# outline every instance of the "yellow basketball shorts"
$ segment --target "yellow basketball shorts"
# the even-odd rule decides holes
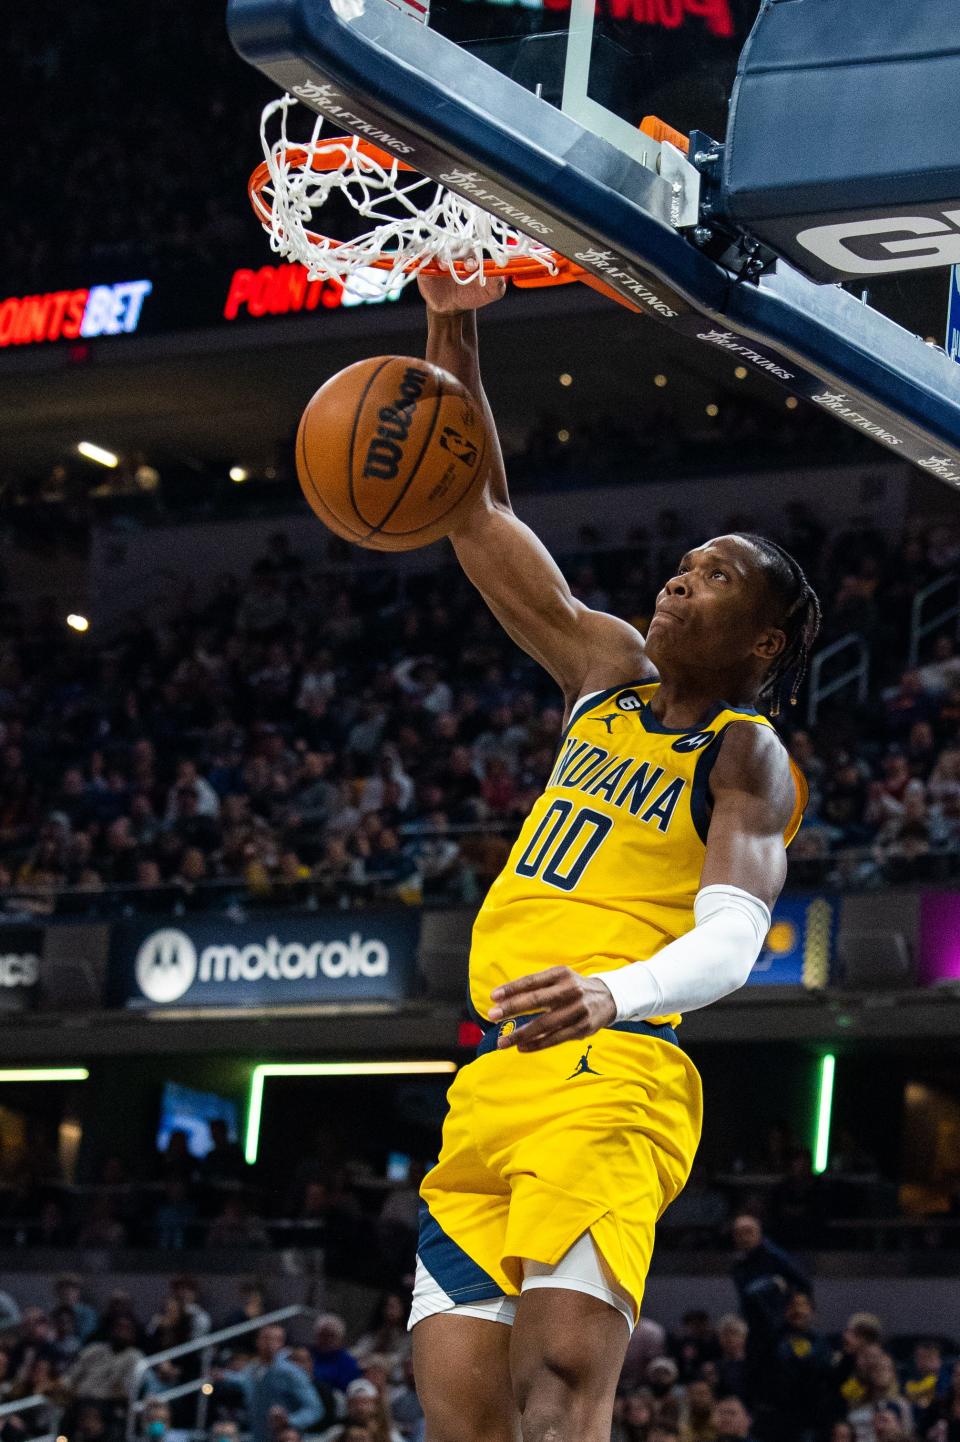
[[[450,1089],[440,1157],[423,1181],[418,1260],[456,1305],[521,1293],[524,1259],[553,1266],[587,1230],[619,1284],[631,1295],[638,1314],[653,1247],[655,1223],[686,1182],[700,1137],[702,1102],[699,1073],[679,1046],[661,1038],[668,1030],[627,1022],[582,1041],[566,1042],[538,1053],[488,1050],[460,1071]]]

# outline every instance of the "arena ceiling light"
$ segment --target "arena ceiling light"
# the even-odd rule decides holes
[[[79,633],[85,633],[89,628],[89,622],[88,618],[78,613],[69,613],[66,618],[66,625],[71,629]]]
[[[248,478],[248,471],[242,466],[236,465],[231,467],[228,474],[231,481],[235,483],[244,483]]]
[[[0,1069],[0,1082],[51,1082],[84,1081],[89,1080],[89,1070],[84,1067],[24,1067]]]
[[[440,1075],[456,1073],[457,1063],[445,1060],[424,1060],[418,1061],[342,1062],[261,1064],[254,1067],[250,1080],[244,1152],[246,1162],[252,1166],[257,1162],[263,1105],[264,1084],[268,1077],[337,1077],[360,1076]]]
[[[82,441],[77,444],[77,451],[82,456],[108,468],[116,468],[119,464],[119,457],[114,453],[89,441]]]

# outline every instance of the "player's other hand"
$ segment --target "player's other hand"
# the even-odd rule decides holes
[[[489,1012],[489,1019],[496,1023],[533,1012],[542,1013],[498,1040],[498,1048],[517,1047],[521,1052],[536,1051],[570,1040],[582,1039],[611,1024],[616,1018],[616,1005],[606,984],[598,978],[581,976],[567,967],[555,967],[497,987],[491,994],[493,1005]]]
[[[502,298],[505,293],[507,282],[504,278],[488,278],[482,285],[479,279],[462,284],[447,275],[439,276],[419,275],[418,282],[420,292],[429,309],[436,314],[450,315],[478,309]]]

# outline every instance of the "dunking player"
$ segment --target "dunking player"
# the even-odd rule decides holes
[[[553,772],[476,919],[470,961],[471,997],[486,1032],[476,1061],[462,1070],[451,1088],[440,1159],[425,1179],[412,1320],[416,1374],[430,1442],[609,1442],[613,1397],[627,1342],[639,1310],[657,1219],[685,1183],[699,1139],[702,1101],[698,1074],[676,1041],[679,1013],[706,1005],[742,986],[760,952],[786,872],[785,848],[800,824],[806,787],[757,702],[795,696],[819,622],[819,605],[799,566],[775,544],[739,533],[713,539],[686,554],[659,594],[645,642],[629,624],[578,603],[545,548],[511,510],[499,450],[485,494],[451,538],[461,565],[510,636],[554,677],[566,698],[566,728]],[[502,283],[463,288],[450,279],[420,279],[428,310],[427,358],[459,377],[487,409],[479,376],[475,309],[502,294]]]

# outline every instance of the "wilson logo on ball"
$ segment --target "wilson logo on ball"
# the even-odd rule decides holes
[[[378,427],[368,446],[363,473],[364,478],[391,480],[397,477],[403,454],[403,445],[409,433],[417,401],[422,392],[429,373],[411,367],[405,371],[397,399],[392,405],[381,407],[378,412]]]

